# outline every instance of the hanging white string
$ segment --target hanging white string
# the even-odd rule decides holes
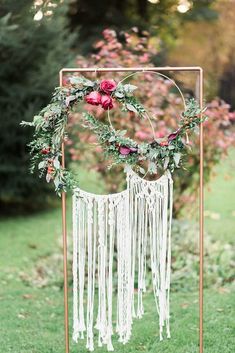
[[[137,317],[141,318],[144,313],[143,294],[146,290],[146,268],[147,264],[146,257],[148,252],[150,256],[153,289],[157,311],[159,315],[159,332],[160,340],[163,340],[163,328],[166,324],[166,329],[167,337],[170,337],[169,314],[170,269],[171,265],[171,229],[173,196],[173,182],[170,173],[168,172],[157,180],[153,181],[148,181],[141,178],[128,166],[126,168],[128,184],[128,188],[131,196],[130,202],[134,211],[134,224],[132,224],[132,229],[136,234],[136,239],[133,243],[133,247],[137,246],[138,278],[138,290],[137,313]]]
[[[148,255],[150,259],[150,267],[152,274],[152,282],[157,311],[159,316],[159,331],[160,339],[163,339],[163,329],[165,325],[167,337],[170,337],[169,314],[170,269],[171,265],[171,229],[173,186],[170,173],[164,175],[156,181],[148,181],[141,178],[129,167],[127,167],[127,189],[120,193],[109,195],[97,195],[76,189],[73,196],[73,339],[83,338],[86,330],[87,350],[94,351],[94,327],[98,330],[98,347],[106,345],[108,351],[113,351],[112,339],[113,331],[112,319],[116,319],[116,331],[119,337],[119,341],[125,344],[129,341],[131,334],[133,317],[141,318],[144,313],[143,295],[146,290],[146,277],[148,270]],[[116,316],[113,310],[113,276],[114,261],[116,261],[117,271],[117,295]],[[134,296],[136,278],[137,280],[137,307]],[[97,312],[95,313],[94,301],[97,301]],[[114,256],[114,248],[117,249],[116,260]],[[86,322],[84,313],[86,303]],[[96,324],[94,325],[94,315],[96,315]],[[85,292],[87,300],[85,304]]]

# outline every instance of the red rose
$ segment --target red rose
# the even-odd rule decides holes
[[[102,108],[106,110],[114,108],[113,107],[113,103],[112,98],[108,95],[105,95],[101,96],[101,102]]]
[[[101,102],[101,97],[100,93],[96,91],[93,91],[86,96],[85,97],[86,102],[93,105],[99,105]]]
[[[110,94],[111,93],[116,89],[117,85],[115,81],[111,79],[112,80],[102,80],[100,84],[100,90],[106,93],[106,94]]]

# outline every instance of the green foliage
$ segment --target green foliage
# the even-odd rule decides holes
[[[191,99],[187,101],[185,110],[182,114],[179,124],[180,128],[175,132],[161,139],[156,139],[148,143],[144,143],[138,144],[132,139],[125,137],[127,131],[123,130],[119,130],[115,131],[112,127],[93,117],[91,114],[85,113],[83,115],[87,127],[94,131],[107,157],[111,157],[113,161],[113,165],[126,163],[137,167],[138,171],[145,173],[144,169],[138,165],[140,162],[147,161],[148,163],[148,172],[152,173],[156,173],[158,169],[163,170],[169,170],[172,172],[177,168],[182,167],[181,157],[188,152],[187,145],[183,139],[188,130],[192,130],[207,118],[201,116],[202,111],[199,107],[195,99]],[[138,103],[138,100],[134,97],[128,97],[128,99],[132,98],[133,103],[134,104],[127,108],[132,112],[135,105],[137,115],[145,117],[143,115],[146,111],[144,107]],[[125,154],[120,150],[125,147]]]
[[[193,222],[175,221],[173,222],[172,233],[172,237],[174,241],[172,245],[172,269],[173,273],[172,286],[172,290],[191,290],[193,288],[197,289],[199,272],[199,246],[198,248],[199,230],[198,225]],[[231,283],[235,280],[234,271],[235,260],[234,251],[234,246],[228,243],[224,243],[220,240],[215,241],[211,235],[205,234],[204,251],[204,272],[205,274],[204,287],[209,288],[212,286],[223,286],[227,283]]]
[[[67,33],[64,17],[66,6],[61,6],[53,11],[53,15],[42,19],[38,22],[33,20],[34,14],[31,1],[27,0],[8,0],[1,3],[0,35],[0,104],[1,116],[0,179],[1,188],[0,199],[0,204],[5,207],[9,205],[19,208],[31,209],[44,206],[47,202],[48,187],[39,182],[32,176],[28,174],[29,162],[28,150],[26,147],[31,135],[30,129],[21,129],[19,125],[21,120],[30,120],[35,111],[45,104],[52,89],[58,81],[58,72],[68,60],[72,37]]]

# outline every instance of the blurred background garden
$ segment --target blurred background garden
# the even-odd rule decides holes
[[[32,138],[32,129],[19,126],[22,120],[31,121],[41,108],[49,102],[54,87],[58,86],[59,70],[63,67],[102,67],[201,66],[205,72],[204,96],[208,119],[204,124],[205,161],[205,304],[204,321],[205,353],[234,352],[235,322],[234,318],[235,218],[235,150],[235,2],[231,0],[104,0],[99,2],[92,0],[34,0],[0,0],[0,123],[0,207],[1,211],[0,226],[0,353],[64,353],[63,310],[63,268],[60,199],[54,195],[53,189],[36,175],[29,174],[29,155],[27,145]],[[174,217],[172,233],[172,273],[171,322],[172,339],[159,342],[156,313],[152,292],[146,294],[146,313],[144,319],[135,321],[132,340],[125,347],[114,341],[116,352],[198,353],[198,271],[199,267],[198,246],[198,235],[199,140],[197,132],[190,137],[191,150],[186,161],[186,169],[175,174]],[[122,168],[108,170],[92,134],[88,133],[79,123],[81,114],[77,111],[70,114],[69,137],[66,144],[67,164],[76,171],[81,188],[98,193],[116,192],[125,188]],[[131,83],[138,83],[138,96],[154,117],[154,125],[158,138],[177,128],[177,121],[182,105],[179,95],[170,82],[150,74],[141,73],[131,79]],[[112,118],[116,128],[125,129],[138,141],[149,141],[151,133],[145,122],[140,123],[134,115],[115,110]],[[187,73],[174,74],[169,72],[170,77],[176,81],[186,96],[198,96],[198,83],[195,75]],[[69,296],[71,305],[71,200],[68,194]],[[78,344],[71,343],[71,353],[86,351],[83,341]],[[97,117],[104,121],[108,118],[96,108]],[[111,76],[118,81],[124,77],[122,72]],[[100,347],[96,352],[105,352]],[[94,74],[85,76],[95,78]],[[103,75],[97,77],[111,77]]]

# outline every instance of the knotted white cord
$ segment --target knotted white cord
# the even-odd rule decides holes
[[[154,296],[159,317],[159,330],[160,340],[163,340],[163,328],[166,327],[167,337],[170,337],[169,308],[170,275],[171,261],[171,230],[173,195],[173,183],[169,172],[156,181],[148,181],[139,177],[131,168],[127,168],[127,189],[123,192],[111,195],[96,195],[76,189],[73,196],[73,339],[83,338],[86,330],[87,350],[94,351],[94,312],[95,288],[98,287],[98,309],[95,327],[98,331],[98,346],[106,345],[108,351],[113,351],[112,339],[113,331],[113,273],[114,251],[115,243],[117,250],[117,298],[116,329],[121,343],[126,344],[131,336],[133,317],[142,317],[144,312],[143,295],[146,290],[147,258],[150,254],[150,263]],[[135,308],[134,293],[136,276],[138,285],[137,308]],[[84,317],[84,290],[87,296],[86,323]]]
[[[138,279],[138,290],[137,313],[137,317],[141,318],[144,312],[143,299],[143,293],[146,289],[145,285],[146,277],[146,265],[147,243],[149,242],[148,250],[149,249],[153,288],[157,311],[159,315],[159,332],[160,340],[163,340],[163,328],[166,324],[166,329],[167,337],[170,337],[169,314],[170,267],[171,265],[171,226],[173,198],[173,184],[170,173],[168,172],[156,181],[148,181],[140,178],[130,167],[126,167],[126,171],[128,175],[128,187],[130,195],[134,198],[130,202],[136,216],[133,231],[136,229],[137,243]]]

